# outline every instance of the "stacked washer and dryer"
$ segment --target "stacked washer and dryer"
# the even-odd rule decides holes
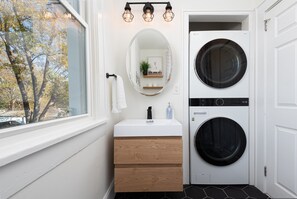
[[[190,176],[191,184],[249,184],[249,151],[248,147],[249,127],[249,35],[247,31],[192,31],[190,35],[189,93],[190,147]]]

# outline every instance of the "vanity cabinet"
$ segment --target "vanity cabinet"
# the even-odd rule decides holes
[[[143,192],[174,191],[182,191],[183,189],[182,152],[182,136],[163,136],[159,137],[155,136],[153,137],[114,137],[114,153],[115,175],[115,192]]]

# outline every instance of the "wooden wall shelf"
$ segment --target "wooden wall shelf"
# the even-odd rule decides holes
[[[164,87],[162,86],[144,86],[143,89],[161,89]]]
[[[145,75],[142,77],[147,78],[163,78],[163,75],[161,74],[152,74],[150,75]]]

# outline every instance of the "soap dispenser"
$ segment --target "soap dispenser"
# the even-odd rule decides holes
[[[173,112],[172,108],[170,104],[170,103],[169,101],[168,106],[166,110],[166,119],[173,119]]]
[[[147,110],[147,120],[152,120],[152,106],[149,106]]]

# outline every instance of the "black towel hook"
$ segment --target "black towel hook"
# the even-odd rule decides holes
[[[112,74],[106,73],[106,78],[108,78],[112,76],[113,77],[117,78],[118,77],[114,74]]]

